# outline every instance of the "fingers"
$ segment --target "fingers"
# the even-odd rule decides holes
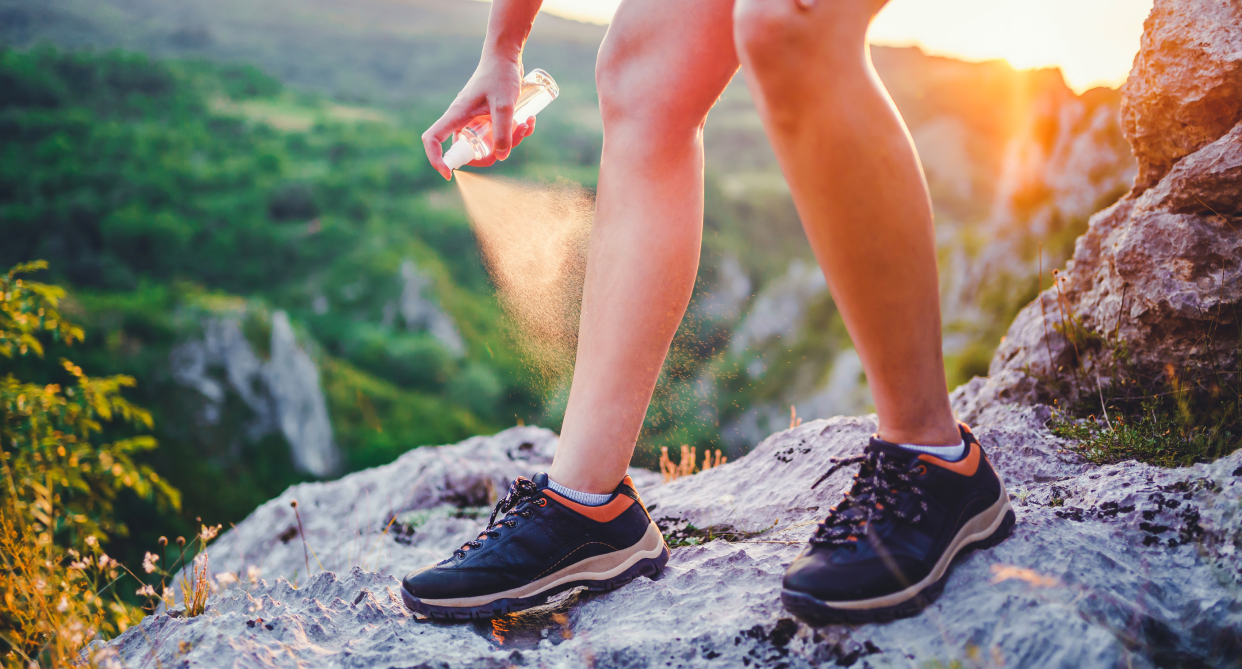
[[[493,140],[493,154],[499,161],[507,158],[512,147],[513,129],[513,101],[501,98],[490,98],[489,103]]]
[[[530,136],[534,132],[535,117],[531,116],[525,122],[516,126],[513,131],[511,150],[519,146],[525,138]],[[496,150],[479,160],[471,161],[468,165],[475,167],[489,167],[499,160],[503,160],[503,158],[498,158]]]
[[[463,105],[458,99],[446,111],[421,137],[427,157],[432,167],[447,180],[452,178],[452,170],[448,168],[443,159],[442,143],[467,124],[478,114],[472,112],[468,105]]]
[[[452,171],[444,162],[443,157],[442,143],[455,132],[455,121],[452,107],[427,130],[421,136],[427,158],[434,169],[443,176],[446,180],[451,179]]]

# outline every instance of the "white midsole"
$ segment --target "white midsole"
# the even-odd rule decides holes
[[[472,597],[441,599],[417,598],[423,604],[448,607],[470,607],[484,605],[500,599],[531,597],[565,583],[583,580],[607,580],[621,574],[641,560],[657,558],[665,549],[663,538],[658,526],[652,522],[639,542],[630,548],[593,557],[571,565],[523,586],[496,593]]]
[[[913,598],[944,575],[952,561],[963,548],[973,543],[987,538],[997,531],[1007,515],[1012,509],[1007,492],[1002,481],[999,499],[983,513],[976,516],[963,526],[928,576],[901,591],[880,597],[862,600],[842,601],[824,601],[826,605],[837,609],[864,610],[894,606]]]

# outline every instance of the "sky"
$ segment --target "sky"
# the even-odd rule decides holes
[[[973,60],[1004,58],[1017,68],[1060,66],[1068,84],[1078,92],[1100,85],[1116,87],[1124,81],[1139,47],[1143,21],[1151,9],[1152,0],[892,0],[872,25],[872,43],[891,45],[917,45],[931,53]],[[607,23],[621,0],[544,0],[544,10],[554,14],[597,23]]]

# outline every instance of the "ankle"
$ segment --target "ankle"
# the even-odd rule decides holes
[[[877,432],[880,439],[897,444],[915,444],[929,446],[956,446],[962,442],[962,436],[958,424],[954,421],[950,425],[920,426],[897,426],[881,425]]]
[[[597,473],[574,471],[568,468],[559,467],[555,461],[548,471],[549,479],[561,486],[585,494],[611,494],[624,477],[624,474],[614,480],[601,476]]]

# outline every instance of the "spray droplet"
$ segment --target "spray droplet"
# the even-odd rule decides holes
[[[550,384],[564,377],[572,368],[576,347],[587,251],[594,208],[593,194],[578,184],[563,180],[552,183],[519,181],[458,171],[455,179],[464,202],[484,260],[503,307],[516,326],[519,344],[525,349],[535,370]]]

